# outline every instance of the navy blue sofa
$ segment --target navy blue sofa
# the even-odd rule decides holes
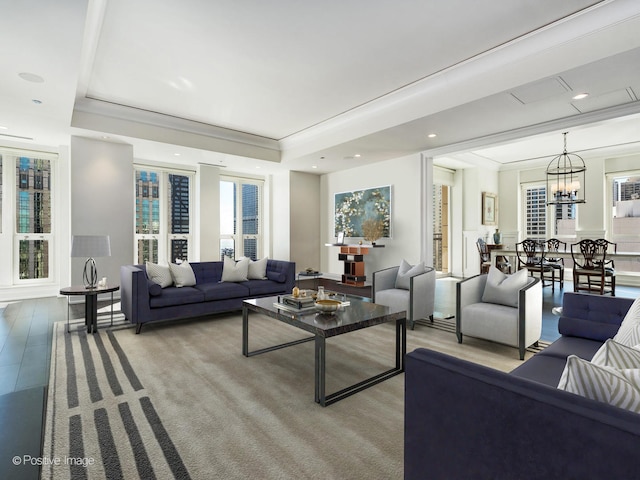
[[[563,315],[559,321],[560,338],[511,372],[506,373],[426,349],[417,349],[407,355],[405,379],[405,479],[620,479],[639,478],[638,453],[640,447],[640,415],[556,389],[569,353],[589,360],[606,339],[614,336],[633,300],[576,293],[565,293],[563,299]]]
[[[121,265],[120,274],[121,309],[126,319],[137,325],[136,333],[140,333],[143,324],[155,321],[182,319],[242,309],[242,303],[245,299],[290,293],[295,285],[295,262],[267,259],[266,280],[250,280],[242,282],[221,282],[223,261],[190,263],[196,278],[196,285],[192,287],[167,287],[162,289],[147,278],[145,265]]]

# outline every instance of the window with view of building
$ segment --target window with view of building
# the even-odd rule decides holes
[[[150,262],[177,262],[188,260],[192,242],[191,188],[193,174],[179,174],[171,171],[136,169],[135,176],[135,216],[136,258],[138,263]]]
[[[52,213],[52,175],[53,155],[48,158],[43,158],[11,150],[0,153],[0,226],[4,224],[6,230],[11,224],[13,232],[0,229],[0,232],[13,235],[13,249],[3,253],[1,267],[10,273],[14,283],[49,281],[52,277],[52,246],[53,236]],[[15,181],[5,185],[2,180],[3,176],[11,178],[11,171],[15,172]],[[16,208],[5,208],[14,204]]]
[[[547,206],[546,191],[546,186],[542,185],[530,185],[523,187],[524,223],[524,228],[525,238],[530,238],[544,240],[553,237],[575,237],[576,227],[576,204],[553,205]]]
[[[225,255],[234,258],[244,256],[256,260],[261,257],[262,249],[262,232],[261,221],[262,195],[263,181],[225,177],[220,181],[220,238],[221,260]]]

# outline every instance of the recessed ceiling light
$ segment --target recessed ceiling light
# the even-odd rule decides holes
[[[178,153],[174,153],[174,156],[179,156],[182,154]]]
[[[589,97],[589,93],[579,93],[573,97],[572,96],[573,100],[578,100],[586,98],[588,95]]]
[[[355,154],[354,157],[356,158],[360,158],[361,156],[361,154]]]
[[[316,165],[312,165],[311,169],[312,167],[312,169],[316,169],[319,167]]]
[[[0,130],[7,130],[8,128],[8,127],[1,125],[0,126]]]
[[[33,103],[38,105],[44,103],[41,100],[37,99],[32,99],[32,101]]]
[[[27,72],[23,72],[18,74],[19,77],[26,81],[32,82],[35,83],[43,83],[44,79],[40,76],[32,73]]]
[[[428,133],[428,138],[434,138],[438,135],[434,133],[430,133],[429,135]]]

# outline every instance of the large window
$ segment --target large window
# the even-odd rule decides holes
[[[167,263],[188,260],[190,256],[192,241],[191,187],[193,175],[168,171],[144,169],[140,168],[135,171],[135,215],[136,257],[138,264],[146,261]]]
[[[244,256],[256,260],[262,256],[262,194],[263,182],[256,180],[251,180],[228,177],[223,177],[220,183],[220,240],[221,258],[228,255],[232,258]]]
[[[609,239],[617,244],[617,251],[624,252],[640,252],[640,214],[640,171],[630,171],[608,176],[608,182],[611,201],[609,205],[610,227],[611,234]],[[616,271],[640,272],[640,263],[632,261],[626,261],[615,259]]]
[[[0,231],[3,235],[10,235],[13,239],[7,239],[6,244],[12,243],[14,247],[3,253],[0,267],[12,273],[4,278],[14,283],[37,282],[49,281],[52,277],[52,243],[53,239],[52,212],[52,174],[53,156],[46,158],[26,153],[22,154],[14,151],[0,152],[0,226],[5,225]],[[2,182],[11,179],[11,175],[15,175],[11,184]]]
[[[524,227],[523,229],[525,238],[529,238],[543,240],[554,237],[575,237],[576,225],[576,205],[546,205],[546,185],[523,185]]]

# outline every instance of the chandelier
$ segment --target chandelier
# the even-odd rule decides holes
[[[584,188],[586,167],[583,159],[578,154],[567,153],[567,142],[566,137],[568,132],[564,132],[564,149],[563,153],[555,157],[549,164],[546,171],[547,193],[547,205],[570,204],[585,203]]]

